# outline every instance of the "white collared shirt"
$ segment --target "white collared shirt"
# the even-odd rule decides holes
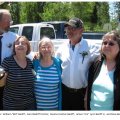
[[[2,42],[2,52],[1,57],[2,57],[1,61],[3,61],[3,59],[10,56],[11,54],[12,56],[13,46],[13,42],[16,40],[17,36],[15,33],[11,32],[5,32],[7,33],[3,33],[2,36],[3,36],[1,40]]]
[[[59,57],[62,61],[62,83],[68,87],[78,89],[83,88],[87,86],[87,82],[88,70],[90,66],[92,61],[94,61],[94,60],[99,54],[99,50],[100,50],[99,46],[98,46],[94,44],[94,45],[91,43],[82,38],[80,43],[79,41],[79,43],[75,45],[74,52],[70,46],[69,42],[67,42],[60,47],[56,53],[56,57]],[[83,58],[82,54],[84,50],[86,52],[89,54],[85,56],[84,59],[83,64],[82,62]]]

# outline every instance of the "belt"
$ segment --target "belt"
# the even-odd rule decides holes
[[[65,90],[69,92],[75,93],[78,92],[85,92],[86,88],[74,89],[76,88],[70,88],[66,86],[63,84],[62,83],[63,90]]]

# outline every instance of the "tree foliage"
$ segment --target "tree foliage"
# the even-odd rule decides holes
[[[103,24],[110,21],[109,12],[109,4],[106,2],[4,2],[1,6],[0,4],[0,8],[5,8],[10,9],[14,22],[14,24],[25,23],[29,23],[45,21],[66,21],[71,18],[73,17],[77,17],[82,19],[85,25],[86,30],[95,30],[102,29]]]
[[[114,5],[116,8],[115,13],[116,11],[117,18],[120,23],[120,2],[115,2]]]
[[[21,13],[20,11],[21,18],[20,19],[22,23],[27,23],[38,22],[42,21],[41,15],[43,12],[43,7],[45,3],[43,2],[24,2],[26,3],[21,3],[20,7],[21,9]]]
[[[15,2],[14,4],[10,3],[9,4],[10,11],[12,16],[12,18],[14,22],[14,24],[20,23],[20,6],[19,8],[20,4],[21,3]]]
[[[52,3],[47,3],[44,7],[44,11],[42,15],[42,19],[45,21],[55,21],[59,20],[57,21],[63,20],[63,21],[68,19],[68,14],[70,17],[71,13],[71,10],[72,12],[70,5],[70,3],[58,2],[54,2]]]

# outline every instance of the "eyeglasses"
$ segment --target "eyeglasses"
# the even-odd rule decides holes
[[[112,42],[105,42],[107,41],[101,43],[104,45],[114,46],[116,44]]]
[[[11,20],[7,21],[7,20],[5,21],[10,23],[11,26],[13,23],[12,19],[11,21],[9,21]]]

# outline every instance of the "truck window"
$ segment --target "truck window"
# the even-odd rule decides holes
[[[55,29],[56,34],[56,38],[65,39],[67,38],[66,33],[65,35],[64,24],[67,22],[63,21],[53,21],[49,22],[44,22],[52,25],[53,25]]]
[[[88,33],[90,32],[86,33],[88,32],[82,34],[84,39],[97,39],[101,40],[103,36],[105,33]]]
[[[40,39],[45,36],[50,38],[51,39],[55,39],[55,36],[54,29],[49,27],[42,27],[40,30]]]
[[[24,27],[23,28],[22,35],[27,37],[27,38],[30,42],[32,40],[33,30],[33,26],[26,26]]]
[[[61,32],[61,28],[60,24],[51,24],[54,26],[56,34],[56,38],[61,38],[62,37]]]
[[[12,33],[13,32],[17,34],[18,34],[19,27],[12,27],[9,29]]]

